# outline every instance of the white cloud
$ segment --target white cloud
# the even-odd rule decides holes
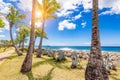
[[[83,29],[84,28],[86,27],[86,22],[82,22],[84,23],[81,23]]]
[[[15,2],[20,1],[18,0],[10,0],[8,1]]]
[[[76,20],[82,17],[81,11],[80,13],[73,18],[73,20]]]
[[[72,11],[67,11],[63,10],[58,12],[55,14],[59,17],[63,17],[61,16],[67,17],[74,12]]]
[[[9,22],[8,22],[3,14],[5,14],[5,15],[9,13],[9,7],[13,5],[12,4],[3,2],[3,0],[0,0],[0,11],[1,15],[0,13],[0,19],[1,17],[4,23],[5,21],[5,27],[4,28],[0,28],[0,32],[3,32],[3,30],[9,30]]]
[[[61,11],[57,13],[58,17],[60,17],[65,16],[63,17],[68,16],[73,13],[74,13],[74,12],[78,7],[78,5],[82,5],[84,9],[83,12],[90,12],[92,8],[92,0],[57,0],[61,5],[62,6],[60,10]],[[120,0],[99,0],[99,9],[101,10],[105,8],[109,8],[109,10],[103,11],[101,14],[100,12],[101,15],[112,14],[120,14]]]
[[[103,1],[105,0],[100,0],[100,3],[99,8],[101,9],[105,8],[109,8],[109,10],[107,10],[101,13],[100,15],[112,14],[110,15],[115,14],[120,14],[120,0],[107,0]]]
[[[0,0],[0,13],[5,14],[7,14],[9,11],[9,6],[11,6],[11,4],[10,3],[6,3],[2,1],[4,0]]]
[[[74,29],[76,28],[76,24],[73,23],[68,20],[65,20],[61,22],[60,21],[58,29],[62,31],[63,30],[66,28],[67,29],[71,29],[69,30]]]
[[[19,3],[17,5],[20,9],[25,11],[28,10],[26,11],[31,11],[32,9],[32,0],[19,0]]]
[[[76,10],[81,3],[82,0],[57,0],[61,5],[61,10],[60,8],[59,12],[56,13],[58,17],[60,17],[65,16],[63,17],[68,16],[74,12],[74,10]]]
[[[78,5],[82,5],[84,9],[84,12],[89,12],[90,10],[91,8],[92,10],[92,0],[57,0],[57,3],[58,1],[61,5],[61,10],[60,8],[59,12],[56,13],[58,17],[64,17],[68,16],[73,13],[74,13],[75,10],[78,10],[76,9],[80,6]],[[120,8],[119,3],[120,5],[120,0],[99,0],[99,9],[108,8],[112,8],[109,10],[105,10],[107,11],[100,13],[103,14],[120,14]],[[19,8],[23,10],[27,10],[31,11],[32,5],[32,0],[19,0],[18,6]],[[17,0],[9,0],[11,1],[15,1],[13,2],[18,1],[18,0]],[[39,0],[40,4],[42,0]],[[5,6],[10,5],[9,3]],[[3,4],[3,0],[0,0],[2,2]],[[4,10],[7,11],[7,8]]]
[[[6,36],[4,35],[0,35],[0,38],[4,38]]]
[[[89,11],[92,7],[92,0],[82,0],[82,4],[84,9],[84,12],[89,12]]]

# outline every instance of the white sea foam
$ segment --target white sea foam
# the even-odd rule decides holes
[[[60,50],[73,50],[75,49],[69,48],[65,47],[67,48],[60,48]]]

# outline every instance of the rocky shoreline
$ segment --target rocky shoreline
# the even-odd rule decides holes
[[[77,53],[79,58],[81,59],[88,60],[90,52],[91,51],[83,50],[62,50],[60,51],[63,51],[65,56],[67,57],[71,57],[72,54]],[[103,58],[105,58],[108,54],[110,57],[110,59],[113,64],[117,67],[120,67],[120,63],[119,65],[120,61],[120,52],[108,52],[102,51]],[[53,49],[52,51],[56,54],[54,55],[58,54],[58,53],[60,50],[58,50]],[[47,50],[45,49],[44,49],[45,51]]]

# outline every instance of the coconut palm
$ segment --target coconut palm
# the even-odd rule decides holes
[[[42,22],[42,31],[41,35],[42,35],[40,39],[40,43],[38,48],[37,55],[35,56],[40,57],[41,57],[42,49],[42,45],[43,39],[44,29],[46,20],[53,18],[57,18],[54,16],[54,14],[60,7],[59,3],[56,2],[56,0],[42,0],[42,4],[41,5],[38,1],[37,4],[39,11],[40,9],[41,14],[40,18]]]
[[[0,19],[0,28],[4,28],[5,24],[1,18]]]
[[[35,24],[35,16],[36,4],[36,0],[32,0],[32,17],[31,24],[31,28],[30,41],[28,50],[25,58],[23,63],[21,67],[21,72],[24,73],[31,71],[32,65],[32,56],[33,48],[34,38]]]
[[[37,37],[41,37],[42,35],[41,36],[42,29],[38,27],[36,27],[35,30],[35,36],[34,45],[35,47],[35,44]],[[48,39],[46,32],[43,33],[43,38]],[[33,48],[33,54],[34,52],[34,46]]]
[[[22,28],[21,26],[18,32],[19,36],[21,40],[20,42],[22,42],[22,51],[24,51],[24,44],[26,40],[26,37],[29,36],[30,31],[30,27],[23,26]]]
[[[107,72],[103,62],[103,59],[100,46],[100,39],[99,32],[98,17],[98,0],[93,0],[93,6],[92,21],[92,39],[91,50],[88,62],[86,69],[85,76],[85,80],[109,80]]]
[[[15,43],[18,44],[19,49],[21,46],[22,40],[23,40],[20,34],[18,32],[16,39],[15,38]]]
[[[16,10],[12,5],[10,8],[10,12],[8,13],[6,17],[9,22],[10,30],[10,36],[13,46],[14,47],[16,52],[18,55],[19,56],[23,55],[22,54],[22,52],[20,52],[14,42],[12,32],[13,25],[18,24],[16,23],[21,22],[19,21],[23,19],[27,17],[26,16],[25,14],[20,14],[18,10]]]

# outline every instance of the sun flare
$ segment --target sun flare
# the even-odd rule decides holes
[[[41,16],[42,15],[40,11],[36,11],[36,16],[37,18]]]

